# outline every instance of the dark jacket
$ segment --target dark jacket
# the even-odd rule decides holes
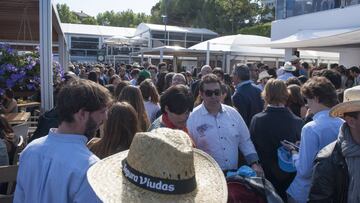
[[[345,159],[342,154],[340,144],[337,140],[324,148],[319,152],[315,160],[314,170],[312,179],[312,183],[308,200],[308,202],[313,203],[346,203],[347,201],[348,187],[349,181],[347,165]]]
[[[288,173],[281,170],[278,165],[278,161],[277,150],[281,145],[280,141],[287,140],[294,143],[300,139],[301,134],[301,130],[304,124],[303,120],[299,118],[292,113],[285,107],[267,107],[264,111],[255,115],[251,121],[250,130],[251,137],[259,157],[267,179],[272,183],[281,197],[285,200],[286,198],[286,190],[294,178],[297,173]]]
[[[261,90],[257,87],[251,83],[247,83],[240,86],[236,88],[236,90],[233,96],[232,97],[233,104],[241,115],[248,127],[249,127],[252,117],[263,110],[264,103],[261,97]]]
[[[52,109],[46,112],[42,115],[39,118],[37,127],[34,133],[28,141],[29,143],[35,139],[45,136],[49,133],[50,128],[57,128],[59,124],[58,121],[58,115],[55,107]]]

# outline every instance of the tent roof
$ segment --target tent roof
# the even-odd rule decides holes
[[[163,47],[159,47],[153,48],[143,49],[138,52],[132,53],[132,55],[146,54],[151,55],[159,55],[161,50],[162,50],[164,55],[184,56],[190,57],[203,56],[206,54],[206,50],[196,50],[188,49],[178,46],[161,46]],[[214,55],[221,55],[224,53],[221,51],[212,51],[211,54]]]
[[[347,47],[351,46],[360,47],[360,27],[352,27],[350,28],[337,29],[319,30],[303,30],[285,38],[273,41],[263,45],[268,46],[274,48],[304,48],[335,47]]]
[[[62,23],[61,25],[64,31],[64,33],[75,34],[87,35],[108,36],[110,37],[115,36],[119,36],[130,37],[134,36],[136,29],[137,28],[118,27],[108,26],[94,25],[76,24]]]
[[[284,57],[285,52],[284,49],[274,49],[270,48],[269,44],[271,43],[270,38],[260,36],[252,35],[247,35],[240,34],[236,35],[232,35],[215,38],[195,45],[188,49],[203,50],[207,50],[207,43],[210,42],[210,51],[221,51],[239,53],[243,55],[259,56],[268,57]],[[334,60],[338,60],[339,56],[339,53],[322,52],[302,50],[301,55],[302,58],[315,58],[320,57]]]
[[[0,41],[15,45],[34,46],[34,44],[38,44],[40,39],[39,28],[40,24],[39,19],[39,0],[13,0],[9,1],[1,1],[0,12],[0,23],[1,27],[0,32]],[[53,42],[57,42],[59,34],[63,35],[60,24],[60,21],[55,7],[53,6],[52,22],[53,26]]]
[[[191,33],[199,34],[214,35],[218,35],[217,33],[205,28],[197,28],[183,27],[167,25],[166,27],[166,31],[171,32]],[[156,31],[164,31],[165,29],[165,25],[156,24],[142,23],[138,25],[138,29],[143,30],[148,30],[148,29]]]

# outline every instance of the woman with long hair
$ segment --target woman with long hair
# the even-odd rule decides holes
[[[287,87],[289,93],[289,97],[286,105],[292,113],[293,113],[297,116],[303,119],[305,118],[307,112],[307,108],[305,106],[305,100],[303,96],[301,94],[301,87],[295,84],[292,84]]]
[[[137,115],[135,110],[129,103],[125,102],[116,102],[108,111],[107,119],[104,124],[104,136],[101,138],[94,138],[88,142],[88,146],[91,151],[101,159],[121,151],[128,150],[130,146],[134,136],[139,130],[138,125]]]
[[[149,126],[150,126],[150,122],[147,116],[146,109],[145,111],[144,101],[142,97],[141,91],[137,87],[133,86],[127,86],[125,87],[124,87],[120,94],[118,98],[118,101],[123,101],[127,102],[132,105],[136,112],[137,112],[138,120],[138,125],[141,132],[146,132]]]
[[[144,101],[144,103],[148,118],[149,119],[151,123],[156,119],[156,115],[157,113],[160,109],[159,100],[160,100],[159,95],[156,88],[151,79],[146,79],[141,83],[139,87],[141,91]]]

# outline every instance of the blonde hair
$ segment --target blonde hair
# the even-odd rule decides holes
[[[265,86],[263,92],[262,91],[262,96],[265,101],[266,106],[268,104],[274,105],[283,104],[285,105],[287,102],[289,95],[287,88],[287,87],[284,81],[277,79],[270,79]]]

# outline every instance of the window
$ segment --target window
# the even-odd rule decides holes
[[[86,54],[85,55],[85,50],[77,50],[71,49],[70,54],[72,56],[85,56]]]
[[[84,49],[98,49],[98,43],[94,43],[82,42],[76,42],[72,41],[71,46],[71,48]]]
[[[185,38],[185,33],[180,33],[170,32],[169,35],[169,39],[172,40],[184,40]]]
[[[184,47],[184,42],[182,41],[169,41],[169,46],[177,46]]]
[[[188,33],[187,36],[186,41],[192,41],[201,42],[201,34],[194,34]]]
[[[204,33],[203,37],[203,41],[206,41],[212,39],[216,37],[215,35],[205,35]]]
[[[99,51],[87,50],[86,52],[87,56],[97,56],[98,52]]]
[[[83,37],[71,37],[71,41],[75,41],[86,42],[92,42],[97,43],[99,42],[99,38]]]
[[[165,37],[165,36],[164,32],[152,31],[151,32],[151,37],[157,39],[164,39]]]

